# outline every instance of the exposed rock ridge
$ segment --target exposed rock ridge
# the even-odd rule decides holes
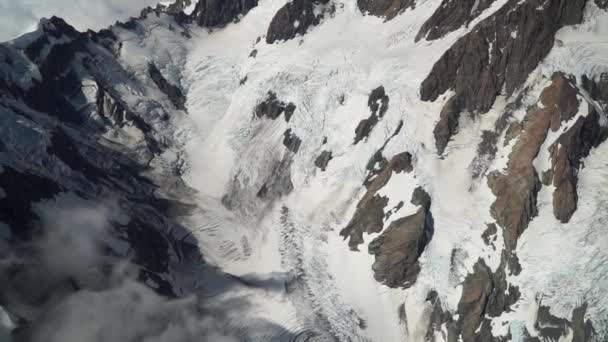
[[[556,218],[564,223],[568,222],[577,209],[578,197],[577,193],[578,173],[582,165],[582,159],[588,156],[591,150],[598,146],[608,138],[608,128],[601,122],[607,119],[601,117],[605,114],[600,114],[594,104],[587,103],[589,112],[586,117],[581,117],[548,148],[551,154],[551,168],[543,176],[543,182],[547,185],[552,183],[555,187],[553,195],[553,211]],[[605,107],[608,102],[608,80],[605,74],[601,76],[597,82],[583,79],[583,85],[591,96],[601,107]]]
[[[358,7],[362,13],[385,18],[387,21],[392,19],[399,14],[408,8],[414,8],[416,4],[416,0],[357,0]]]
[[[363,233],[371,234],[380,232],[384,225],[384,207],[389,203],[387,198],[376,193],[388,183],[393,173],[410,172],[412,171],[411,161],[412,157],[407,151],[394,156],[367,186],[367,192],[359,202],[354,215],[346,227],[341,230],[340,235],[345,239],[349,239],[348,245],[353,250],[358,250],[358,245],[363,243]]]
[[[451,89],[456,94],[447,104],[439,124],[449,129],[441,129],[442,135],[438,147],[441,151],[447,137],[451,137],[455,131],[447,121],[457,121],[461,111],[485,113],[492,107],[496,98],[504,89],[507,96],[512,95],[539,63],[549,52],[553,46],[555,34],[562,26],[579,23],[582,19],[586,0],[558,0],[554,1],[534,0],[527,1],[509,0],[501,9],[478,24],[443,54],[421,86],[421,99],[425,101],[434,101],[442,94]]]
[[[550,311],[551,308],[542,304],[541,302],[538,307],[534,329],[538,337],[530,338],[529,341],[534,342],[539,342],[547,340],[554,341],[563,340],[568,336],[572,336],[571,342],[588,342],[599,341],[598,337],[592,322],[585,318],[588,304],[584,303],[573,310],[570,320],[552,315]]]
[[[492,214],[500,226],[504,228],[505,243],[509,251],[513,250],[521,233],[525,230],[529,223],[537,214],[536,199],[541,186],[540,180],[533,163],[541,148],[549,131],[557,131],[562,121],[570,119],[578,112],[579,104],[577,91],[572,82],[562,73],[555,73],[551,85],[543,90],[541,94],[539,104],[529,109],[522,123],[522,131],[510,154],[505,173],[494,171],[488,175],[488,185],[496,197],[496,201],[491,205]]]
[[[222,27],[239,18],[239,16],[245,15],[248,11],[257,6],[259,0],[199,0],[192,14],[195,18],[195,22],[200,26],[207,27]]]
[[[374,89],[370,94],[368,100],[368,106],[371,112],[369,118],[362,120],[355,129],[355,133],[354,144],[356,144],[365,138],[367,138],[373,129],[389,108],[389,98],[383,86]]]
[[[284,118],[288,123],[296,108],[295,104],[291,103],[286,103],[278,99],[276,93],[268,91],[265,98],[256,106],[254,110],[254,114],[259,118],[266,117],[272,120],[276,120],[281,114],[284,114]]]
[[[424,38],[428,40],[433,40],[441,38],[447,34],[458,29],[464,25],[469,26],[467,25],[486,9],[490,7],[495,0],[466,0],[462,1],[456,0],[444,0],[433,14],[422,26],[415,39],[417,41]]]
[[[154,82],[161,91],[167,95],[170,100],[177,109],[185,110],[186,98],[179,87],[168,82],[154,63],[148,63],[148,72],[150,76]]]
[[[283,6],[275,15],[270,23],[266,37],[266,43],[271,44],[277,41],[292,39],[298,35],[304,35],[310,27],[318,25],[324,15],[325,10],[321,6],[328,4],[330,0],[293,0]]]
[[[430,196],[420,187],[415,189],[411,199],[412,204],[421,206],[416,213],[393,221],[386,230],[369,244],[369,253],[375,255],[375,261],[372,267],[375,279],[389,287],[394,288],[400,287],[407,288],[414,284],[421,269],[418,260],[432,238],[434,231],[434,220],[430,210],[431,204]]]

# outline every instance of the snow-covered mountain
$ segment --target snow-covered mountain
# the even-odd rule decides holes
[[[177,0],[142,10],[141,16],[97,32],[79,32],[58,17],[42,20],[37,30],[0,46],[0,341],[446,341],[557,341],[590,342],[608,340],[608,157],[608,2],[601,0]]]

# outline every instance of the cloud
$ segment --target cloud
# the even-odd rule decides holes
[[[180,299],[169,299],[161,296],[136,280],[135,266],[125,259],[117,256],[111,257],[107,255],[107,247],[115,251],[124,247],[111,233],[114,223],[126,224],[130,221],[116,199],[93,201],[83,199],[71,193],[65,193],[50,200],[43,201],[34,205],[34,210],[39,218],[41,233],[31,242],[25,242],[22,246],[8,245],[0,237],[0,306],[0,328],[0,342],[12,342],[10,332],[15,326],[4,309],[31,322],[24,331],[17,332],[17,341],[25,340],[35,342],[106,342],[110,341],[133,342],[239,342],[227,324],[225,306],[210,308],[195,295]],[[111,271],[102,266],[114,266]],[[242,308],[246,304],[239,302],[238,307]]]
[[[227,330],[225,317],[219,317],[208,312],[195,297],[178,300],[169,300],[161,297],[141,284],[126,279],[122,285],[102,291],[82,291],[75,294],[53,309],[36,328],[30,341],[37,342],[51,341],[74,342],[140,341],[151,342],[235,342],[239,341]]]
[[[117,20],[124,20],[131,16],[136,16],[145,6],[154,6],[160,0],[39,0],[0,0],[0,42],[12,39],[35,28],[40,18],[56,15],[62,18],[79,30],[93,29],[97,30],[109,26]]]

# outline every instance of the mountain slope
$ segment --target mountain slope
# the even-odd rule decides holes
[[[604,229],[606,112],[608,108],[608,61],[605,57],[608,16],[603,1],[455,1],[340,1],[198,0],[143,10],[142,16],[98,32],[79,33],[57,17],[42,21],[39,30],[1,46],[0,85],[2,120],[0,139],[0,222],[4,254],[0,303],[18,327],[13,333],[15,340],[104,340],[189,341],[205,337],[211,340],[418,341],[603,341],[608,335]],[[96,324],[81,326],[81,315],[97,317]],[[163,312],[153,324],[148,317]]]

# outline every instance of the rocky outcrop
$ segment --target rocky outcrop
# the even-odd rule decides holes
[[[467,25],[492,4],[495,0],[466,0],[462,1],[452,0],[443,0],[441,4],[433,14],[422,26],[415,39],[417,41],[423,38],[429,40],[433,40],[441,38],[447,34],[458,29],[464,25],[469,26]]]
[[[608,0],[595,0],[595,4],[600,8],[606,10],[608,10]]]
[[[518,288],[511,285],[507,288],[505,269],[507,262],[507,252],[503,251],[501,262],[496,272],[492,273],[490,268],[486,265],[484,260],[480,259],[474,266],[473,272],[466,277],[463,286],[462,294],[459,302],[457,312],[459,317],[453,328],[456,333],[461,336],[463,342],[484,341],[501,341],[504,339],[493,337],[489,326],[489,322],[485,317],[497,317],[510,308],[519,298],[520,294]]]
[[[345,239],[349,239],[349,247],[353,250],[358,250],[358,245],[363,243],[363,233],[371,234],[382,231],[384,223],[384,209],[388,203],[388,198],[379,195],[376,193],[388,183],[393,173],[412,172],[411,160],[411,156],[407,151],[394,156],[375,176],[373,179],[366,180],[367,192],[359,202],[357,208],[353,217],[345,228],[341,230],[340,235]]]
[[[420,266],[418,259],[432,238],[434,231],[434,222],[430,209],[431,201],[429,195],[421,188],[416,188],[411,199],[412,203],[421,207],[415,214],[398,219],[392,222],[386,230],[369,244],[369,253],[375,256],[375,261],[372,267],[375,279],[389,287],[394,288],[400,287],[407,288],[414,284],[420,271]]]
[[[166,94],[177,110],[178,109],[185,110],[186,97],[183,94],[180,88],[168,82],[154,63],[148,63],[148,71],[149,75],[154,82],[161,91]]]
[[[245,15],[248,11],[257,6],[259,0],[199,0],[192,15],[199,26],[208,27],[220,27],[230,23],[239,18],[239,16]]]
[[[320,7],[329,3],[329,0],[292,0],[286,4],[276,13],[271,22],[266,37],[266,43],[271,44],[277,41],[292,39],[298,35],[304,35],[310,27],[318,25],[322,19],[324,10]]]
[[[314,163],[316,167],[317,167],[322,170],[320,171],[325,171],[329,163],[333,158],[332,153],[331,151],[324,151],[316,158]]]
[[[385,20],[390,20],[408,8],[414,8],[416,4],[416,0],[357,0],[358,7],[362,13],[385,18]]]
[[[274,92],[269,91],[264,99],[256,106],[254,110],[254,114],[259,118],[266,117],[272,120],[276,120],[281,114],[284,114],[284,119],[288,122],[295,111],[296,107],[294,103],[286,103],[279,100]]]
[[[576,210],[578,201],[577,187],[578,181],[578,172],[582,165],[582,159],[588,156],[591,150],[598,146],[608,138],[608,129],[601,124],[603,114],[597,111],[604,111],[608,102],[608,73],[599,77],[597,82],[583,77],[582,84],[596,104],[588,103],[589,113],[586,117],[581,117],[548,148],[551,154],[551,169],[545,173],[543,179],[546,185],[552,184],[556,187],[553,196],[553,211],[556,218],[564,223],[568,222]]]
[[[579,169],[583,158],[587,157],[592,148],[596,147],[608,137],[608,131],[605,127],[601,127],[599,121],[599,115],[596,111],[592,111],[588,116],[579,118],[550,148],[552,163],[552,167],[549,174],[553,176],[552,184],[556,187],[553,194],[553,211],[556,218],[564,223],[568,222],[576,210],[578,201],[577,189]]]
[[[389,98],[386,94],[383,86],[374,89],[370,94],[368,100],[368,106],[371,112],[369,118],[362,120],[355,129],[355,133],[354,144],[356,144],[365,138],[367,138],[375,126],[388,110],[389,102]]]
[[[476,331],[481,324],[485,313],[485,307],[493,289],[492,272],[481,258],[475,265],[472,273],[467,276],[464,280],[462,294],[458,306],[458,311],[459,316],[458,323],[460,333],[464,342],[469,342],[475,340]]]
[[[445,104],[441,111],[439,120],[433,131],[436,147],[439,154],[443,154],[452,136],[458,132],[460,113],[457,101],[457,97],[453,96]]]
[[[537,311],[536,320],[534,325],[534,329],[539,338],[533,341],[556,341],[565,339],[567,335],[572,337],[571,342],[587,342],[596,341],[597,334],[591,321],[585,318],[585,314],[587,309],[587,302],[573,310],[571,320],[565,318],[554,316],[551,312],[551,308],[540,303]]]
[[[572,342],[591,342],[597,335],[596,331],[591,320],[585,318],[586,313],[588,304],[584,303],[579,307],[573,310],[571,322],[570,322],[573,333]]]
[[[283,144],[286,148],[294,153],[298,153],[302,141],[296,134],[292,132],[291,128],[285,131],[284,134]]]
[[[539,63],[551,50],[557,30],[564,26],[579,23],[582,19],[585,0],[566,0],[552,1],[536,0],[528,1],[510,0],[503,7],[477,25],[443,54],[421,86],[421,98],[425,101],[434,101],[442,94],[451,89],[455,94],[455,98],[447,103],[444,112],[449,113],[451,118],[457,117],[454,113],[463,111],[485,113],[492,107],[496,98],[504,88],[508,96],[512,95]],[[439,131],[451,137],[450,130],[444,128]],[[447,127],[445,119],[440,124]]]
[[[522,123],[523,128],[512,150],[505,173],[494,171],[488,175],[488,185],[496,197],[496,201],[492,205],[491,210],[498,223],[504,230],[505,242],[508,250],[514,250],[518,238],[528,225],[532,218],[537,215],[536,199],[541,186],[540,179],[532,162],[537,156],[549,130],[557,131],[562,121],[572,118],[578,111],[579,104],[576,88],[562,73],[556,73],[553,77],[551,85],[543,90],[539,104],[529,109]]]

